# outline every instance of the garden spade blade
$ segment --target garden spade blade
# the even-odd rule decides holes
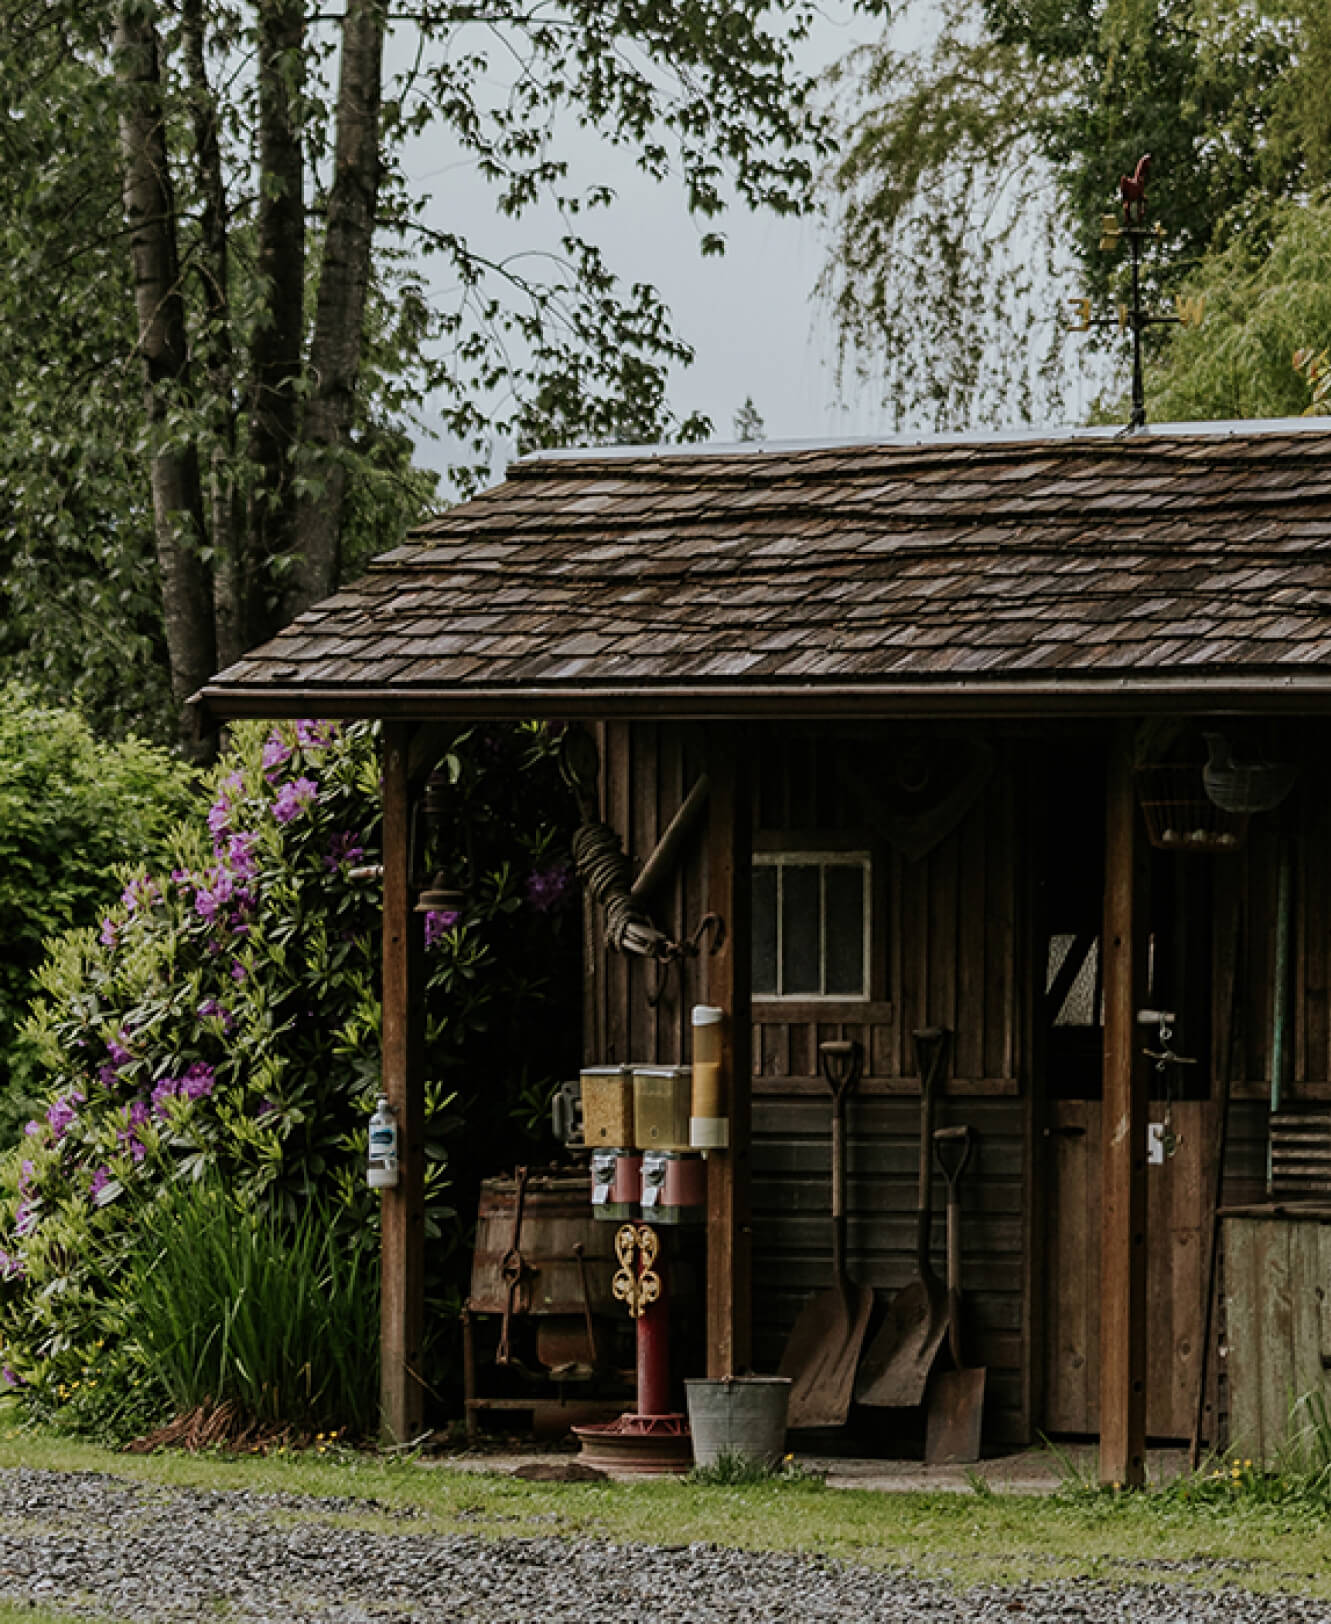
[[[847,1419],[859,1357],[873,1303],[873,1290],[850,1279],[845,1270],[845,1099],[857,1083],[862,1064],[862,1051],[858,1043],[827,1042],[820,1045],[820,1062],[832,1093],[832,1159],[833,1285],[807,1302],[790,1333],[778,1371],[792,1380],[787,1424],[791,1429],[842,1426]]]
[[[968,1125],[939,1129],[934,1136],[934,1148],[948,1184],[946,1249],[947,1253],[948,1337],[954,1369],[936,1374],[930,1388],[926,1427],[925,1461],[928,1465],[972,1463],[980,1459],[982,1421],[987,1369],[963,1366],[960,1331],[962,1298],[961,1285],[960,1178],[972,1155],[976,1131]]]
[[[927,1028],[914,1033],[918,1068],[921,1076],[921,1145],[917,1218],[917,1279],[901,1289],[890,1302],[883,1323],[863,1359],[853,1397],[860,1403],[876,1407],[915,1406],[922,1402],[929,1375],[948,1325],[946,1291],[934,1274],[928,1257],[931,1220],[931,1160],[934,1088],[942,1072],[950,1034],[943,1028]]]

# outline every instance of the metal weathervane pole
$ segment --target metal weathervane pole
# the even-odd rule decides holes
[[[1101,216],[1100,251],[1113,252],[1125,238],[1131,250],[1131,304],[1119,303],[1116,316],[1092,317],[1092,302],[1088,296],[1069,301],[1076,319],[1069,324],[1070,332],[1085,332],[1095,328],[1116,327],[1119,332],[1131,332],[1133,345],[1132,401],[1129,433],[1146,427],[1142,337],[1147,328],[1154,325],[1200,326],[1204,317],[1205,297],[1175,296],[1175,315],[1152,314],[1142,307],[1140,273],[1143,244],[1149,239],[1162,240],[1165,234],[1161,224],[1146,225],[1146,183],[1151,160],[1149,153],[1140,159],[1132,176],[1121,176],[1122,222],[1115,213]]]

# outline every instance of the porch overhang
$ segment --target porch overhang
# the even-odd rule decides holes
[[[741,721],[771,717],[833,721],[952,718],[1116,718],[1134,715],[1294,714],[1331,706],[1331,664],[1298,671],[1281,670],[1174,677],[1145,674],[1110,678],[1074,677],[1058,681],[969,681],[895,684],[730,686],[660,685],[647,686],[530,684],[518,687],[364,688],[282,683],[208,684],[192,701],[204,730],[231,720],[299,718],[479,721],[508,719],[611,720],[654,719]]]

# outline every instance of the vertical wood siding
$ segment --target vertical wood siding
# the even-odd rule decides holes
[[[1022,1440],[1030,1435],[1028,1270],[1028,1105],[1021,1088],[1020,929],[1024,876],[1011,749],[1001,746],[993,778],[957,828],[931,851],[914,862],[879,844],[873,858],[885,870],[874,890],[887,919],[877,942],[881,976],[868,1020],[848,1004],[825,1010],[807,1004],[788,1019],[774,1002],[759,1007],[754,1026],[754,1157],[755,1357],[760,1369],[774,1369],[791,1325],[807,1297],[830,1283],[830,1103],[818,1071],[818,1044],[828,1038],[855,1038],[866,1050],[866,1075],[848,1113],[848,1243],[850,1272],[886,1299],[916,1276],[915,1221],[920,1120],[912,1031],[939,1024],[953,1033],[952,1081],[939,1105],[938,1124],[969,1121],[980,1133],[978,1154],[962,1186],[967,1358],[988,1367],[985,1432],[994,1440]],[[849,827],[845,804],[816,793],[836,778],[817,740],[798,739],[764,754],[758,813],[767,831]],[[932,1263],[943,1274],[943,1181],[935,1177]]]
[[[988,1367],[986,1434],[996,1440],[1024,1440],[1029,1431],[1023,1349],[1026,1341],[1025,1274],[1025,1102],[1017,1098],[965,1098],[940,1100],[937,1125],[968,1121],[980,1132],[978,1153],[961,1187],[966,1357]],[[774,1370],[791,1325],[807,1297],[831,1284],[830,1100],[814,1096],[754,1096],[754,1322],[756,1368]],[[919,1101],[879,1096],[853,1100],[848,1111],[848,1270],[854,1278],[875,1288],[882,1300],[916,1277],[915,1234],[919,1132]],[[942,1276],[945,1186],[934,1177],[933,1265]]]

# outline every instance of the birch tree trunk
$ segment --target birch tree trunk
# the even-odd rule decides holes
[[[193,442],[166,432],[175,407],[189,400],[190,386],[185,313],[176,246],[174,209],[163,118],[158,42],[151,15],[141,3],[130,0],[117,13],[114,46],[116,80],[122,94],[119,129],[123,166],[123,197],[133,272],[139,351],[142,359],[147,415],[153,443],[150,455],[150,480],[172,690],[178,705],[214,674],[216,653],[210,573],[203,553],[206,537],[197,453]]]
[[[309,369],[311,388],[303,422],[302,488],[296,504],[293,560],[283,595],[283,615],[288,619],[336,587],[346,487],[346,466],[340,454],[347,445],[354,420],[374,224],[381,173],[379,132],[385,13],[379,0],[348,0],[343,25],[332,188],[330,192]]]

